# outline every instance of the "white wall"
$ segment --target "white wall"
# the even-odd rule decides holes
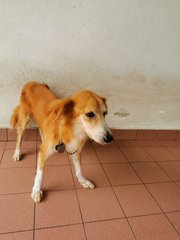
[[[180,7],[180,0],[153,0],[149,1],[141,0],[23,0],[0,0],[0,107],[1,111],[0,122],[0,127],[9,127],[9,118],[13,108],[17,105],[20,91],[24,83],[32,79],[47,82],[60,96],[68,96],[76,91],[89,88],[108,98],[109,112],[108,121],[110,126],[114,128],[171,129],[180,129]]]

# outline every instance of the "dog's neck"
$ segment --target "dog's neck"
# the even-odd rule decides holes
[[[81,150],[84,145],[88,139],[89,138],[82,124],[80,119],[76,119],[76,120],[73,125],[72,130],[72,137],[71,137],[70,141],[66,142],[61,133],[59,133],[59,137],[58,141],[60,141],[56,144],[62,143],[60,142],[64,143],[66,152],[67,152],[71,154]]]

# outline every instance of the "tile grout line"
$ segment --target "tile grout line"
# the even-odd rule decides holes
[[[6,142],[8,139],[8,129],[6,127]]]
[[[178,186],[176,187],[179,187],[176,182],[180,181],[180,180],[173,180],[168,174],[167,172],[166,174],[166,172],[157,161],[157,164],[161,169],[169,178],[171,181],[172,182],[176,185]]]
[[[73,170],[71,166],[70,164],[70,166],[71,175],[73,182],[74,186],[74,190],[75,192],[78,205],[81,218],[84,232],[85,238],[87,240],[87,236],[85,228],[85,226],[82,213],[79,200],[77,190],[75,184],[75,180],[73,176],[73,171],[72,173]],[[68,158],[70,163],[71,163],[71,161],[69,157]]]
[[[115,184],[108,185],[98,186],[98,188],[102,188],[111,187],[111,186],[113,187],[117,187],[134,186],[141,186],[146,184],[150,184],[154,185],[152,184],[170,183],[174,181],[164,181],[162,182],[156,182],[150,183],[152,182],[142,183],[126,184],[121,184],[113,185]],[[58,192],[72,190],[81,190],[85,188],[77,187],[75,186],[74,188],[70,188],[58,189],[48,190],[42,191],[46,193],[51,192]],[[0,197],[1,196],[16,195],[31,194],[30,190],[29,192],[21,192],[5,193],[0,193]],[[104,172],[104,167],[103,170]]]
[[[1,231],[0,236],[4,236],[8,234],[18,233],[29,232],[34,230],[32,229],[28,229],[24,230],[20,230],[7,232],[2,232]]]
[[[79,199],[78,198],[77,191],[76,187],[74,187],[74,189],[76,193],[76,195],[78,202],[79,207],[82,220],[82,222],[84,229],[85,234],[86,236],[85,226],[84,228],[84,223],[80,207]],[[108,177],[100,160],[98,156],[96,157],[98,157],[99,161],[99,163],[102,167],[109,182],[110,182]],[[34,240],[35,228],[35,212],[34,215],[34,223],[33,234],[33,238]],[[113,191],[116,197],[117,199],[117,197],[113,189],[113,185],[110,183],[111,188]],[[164,214],[168,220],[169,220],[166,215],[166,212],[162,211],[163,212],[159,214]],[[7,141],[3,151],[3,156],[6,149]],[[134,170],[138,176],[139,176],[135,170],[130,162],[126,162],[129,163]],[[71,177],[73,178],[74,186],[76,185],[75,184],[73,176]],[[72,169],[70,165],[71,172],[71,176],[72,174]],[[173,227],[175,226],[169,221]],[[96,154],[97,155],[95,148],[94,150]],[[37,144],[36,146],[36,152],[37,150]],[[35,211],[35,205],[34,207],[34,213]],[[143,185],[147,186],[143,183],[143,182],[142,180]],[[124,213],[124,211],[122,207],[120,208],[122,208],[123,212]],[[125,217],[127,219],[126,215],[124,214]],[[128,221],[128,223],[130,226],[131,228],[131,226]],[[25,231],[29,231],[30,230],[25,230]],[[2,163],[2,159],[1,157],[1,161]],[[76,224],[72,224],[70,225],[74,225]],[[94,149],[94,146],[90,146],[93,147]],[[67,190],[66,189],[63,189],[63,190]],[[121,206],[120,203],[118,204]],[[18,193],[20,194],[21,194],[23,193]],[[157,164],[159,165],[158,162]],[[68,190],[69,190],[71,189],[67,189]],[[147,190],[150,192],[148,189]],[[13,193],[16,194],[17,194],[17,193]],[[161,207],[160,209],[162,210]],[[174,211],[177,212],[179,211]],[[156,214],[151,214],[154,215]],[[101,220],[104,221],[106,220]],[[24,232],[24,231],[20,231],[23,232]],[[87,235],[86,238],[87,240]],[[59,191],[58,189],[57,191]],[[136,217],[135,215],[134,217]],[[67,226],[66,224],[65,226]],[[36,162],[37,164],[37,161]],[[107,220],[108,222],[108,219]]]
[[[95,146],[93,146],[95,153],[97,157],[98,158],[102,168],[110,184],[111,190],[112,190],[119,205],[121,209],[128,224],[135,239],[136,240],[137,240],[136,236],[132,228],[132,227],[129,222],[127,217],[121,204],[118,198],[117,197],[117,196],[111,183],[103,166],[94,147]]]
[[[74,226],[80,225],[83,223],[72,223],[70,224],[55,225],[53,226],[40,227],[33,229],[19,230],[11,232],[12,231],[8,232],[2,232],[1,231],[0,236],[3,235],[15,233],[27,232],[35,230],[39,230],[48,229],[59,228],[63,227]],[[133,216],[126,217],[126,216],[119,218],[114,218],[98,220],[83,222],[86,224],[96,223],[100,222],[104,222],[116,220],[121,220],[125,219],[124,220],[128,218],[128,219],[133,218],[145,217],[157,215],[164,215],[164,213],[152,213],[154,214],[149,214]],[[165,215],[169,213],[180,213],[180,211],[174,211],[170,212],[166,212]]]
[[[170,221],[163,210],[159,204],[156,199],[151,192],[147,187],[146,184],[145,184],[140,176],[138,174],[135,168],[134,168],[132,163],[130,163],[131,166],[137,175],[137,177],[138,175],[140,179],[148,192],[149,192],[151,196],[154,200],[158,206],[161,210],[163,214],[173,228],[178,235],[180,235],[180,234],[176,229],[175,227]],[[125,155],[122,153],[126,159],[127,159]],[[151,155],[150,157],[152,158]]]
[[[176,141],[178,138],[179,132],[178,129],[174,140]]]
[[[167,214],[169,214],[167,213],[169,212],[165,213],[165,215],[167,219],[174,228],[180,237],[180,232],[178,231],[174,225],[170,220]]]
[[[177,182],[174,182],[179,189],[180,189],[180,186],[176,183],[180,181],[175,181]]]
[[[166,147],[161,145],[162,146],[159,146],[165,150],[167,150],[170,154],[171,155],[176,158],[174,159],[176,160],[169,160],[159,161],[155,161],[148,152],[145,148],[147,147],[143,147],[143,150],[151,157],[154,162],[168,162],[173,161],[171,162],[175,161],[179,161],[174,154],[169,151]],[[153,147],[152,146],[152,148],[153,148]],[[158,147],[157,146],[157,148],[158,148]]]
[[[3,158],[5,153],[7,142],[6,142],[4,147],[2,155],[0,161],[0,166],[2,162],[2,160]]]
[[[35,224],[36,210],[36,203],[32,203],[34,204],[34,213],[33,226],[33,240],[35,240]]]
[[[24,230],[20,230],[7,232],[0,233],[0,237],[2,235],[12,234],[15,233],[19,233],[32,231],[33,233],[33,230],[39,230],[48,229],[59,228],[63,227],[74,226],[81,225],[81,223],[73,223],[69,224],[65,224],[52,226],[47,227],[49,226],[44,227],[40,227],[35,229],[32,228]]]
[[[179,161],[180,159],[177,158],[175,154],[170,151],[167,147],[164,147],[171,155],[175,157],[176,161]],[[174,147],[178,147],[176,146],[171,146]]]
[[[167,161],[169,160],[165,161],[155,161],[148,152],[144,149],[144,150],[149,156],[149,157],[153,159],[153,160],[160,168],[171,181],[168,182],[174,182],[177,186],[176,181],[173,180],[166,172],[161,166],[160,163],[163,162],[178,162],[178,160],[174,160],[174,161],[171,160]],[[166,149],[167,148],[163,146],[163,148],[169,152],[170,153],[172,152],[170,152]],[[164,183],[162,182],[156,182],[159,183]],[[165,180],[164,184],[166,182]],[[149,184],[147,183],[146,183],[144,184]],[[172,155],[175,157],[173,154]]]
[[[136,130],[134,139],[136,142],[138,135],[138,131]]]
[[[166,211],[165,213],[159,204],[156,199],[146,185],[146,184],[143,183],[143,184],[148,192],[149,192],[151,196],[154,200],[162,212],[165,217],[176,232],[179,236],[180,235],[178,231],[177,231],[175,227],[170,221],[167,217],[166,215]],[[132,167],[136,173],[137,175],[137,173],[135,169],[132,165],[131,163],[131,165]],[[139,176],[142,182],[143,182],[141,177]]]

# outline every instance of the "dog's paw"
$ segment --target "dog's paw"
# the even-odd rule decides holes
[[[19,161],[21,157],[21,155],[20,151],[15,151],[14,155],[13,156],[13,160],[15,161]]]
[[[95,185],[90,181],[86,179],[85,180],[80,182],[80,183],[84,188],[88,188],[92,189],[95,188]]]
[[[43,196],[43,192],[41,190],[39,191],[35,191],[33,190],[31,194],[31,196],[35,203],[39,203],[41,200]]]

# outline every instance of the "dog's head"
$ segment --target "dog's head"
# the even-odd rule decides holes
[[[107,114],[107,108],[106,99],[97,95],[93,92],[89,91],[83,91],[79,93],[78,93],[72,98],[74,103],[73,110],[78,118],[81,122],[84,129],[88,136],[95,141],[101,144],[105,144],[110,142],[114,139],[113,138],[112,134],[106,123],[105,118]],[[72,102],[71,105],[72,107]]]

